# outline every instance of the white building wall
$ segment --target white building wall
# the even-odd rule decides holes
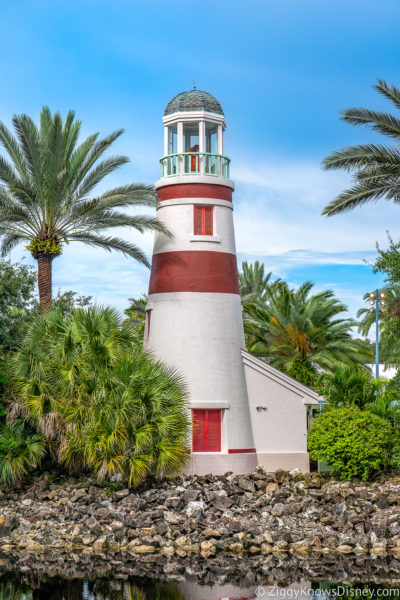
[[[303,471],[309,471],[309,459],[307,451],[307,405],[318,406],[318,395],[314,392],[283,373],[246,352],[242,352],[244,361],[245,373],[254,441],[256,446],[258,463],[262,465],[269,471],[273,471],[278,468],[292,469],[299,468]]]

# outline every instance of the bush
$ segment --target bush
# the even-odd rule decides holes
[[[4,425],[0,428],[0,483],[10,485],[18,484],[27,473],[37,467],[45,454],[45,441],[43,437],[36,433],[31,433],[26,423],[22,419],[14,422],[11,427]]]
[[[398,441],[393,447],[391,455],[390,462],[391,467],[392,467],[397,470],[400,470],[400,441]]]
[[[349,407],[329,407],[319,416],[309,432],[308,445],[311,458],[315,460],[324,460],[337,470],[340,470],[342,479],[350,479],[356,477],[360,477],[365,480],[382,469],[388,460],[390,448],[392,428],[386,420],[367,411],[362,411],[354,406]]]
[[[10,411],[28,418],[48,441],[48,448],[55,461],[74,471],[90,470],[102,481],[117,475],[121,476],[131,484],[138,485],[150,472],[159,477],[179,472],[188,458],[188,437],[190,425],[186,401],[186,391],[180,378],[172,371],[146,354],[138,343],[137,328],[128,321],[123,322],[117,311],[110,308],[91,307],[86,310],[77,309],[67,313],[60,309],[52,309],[33,321],[23,347],[11,361],[11,380],[18,403]]]

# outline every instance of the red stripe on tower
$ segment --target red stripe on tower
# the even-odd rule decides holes
[[[232,189],[226,186],[213,184],[179,184],[162,187],[157,190],[159,201],[170,200],[184,198],[208,198],[224,200],[232,202]]]
[[[149,289],[149,294],[176,292],[205,292],[239,294],[239,287],[236,256],[229,253],[206,251],[177,251],[155,254],[153,257]]]

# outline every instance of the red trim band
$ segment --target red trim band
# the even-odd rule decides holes
[[[153,256],[149,288],[149,294],[176,292],[204,292],[240,294],[239,288],[237,264],[235,255],[230,253],[207,251],[178,251],[154,254]]]
[[[257,449],[253,448],[248,448],[246,449],[228,449],[228,454],[232,454],[247,453],[255,453]]]
[[[158,199],[159,201],[183,198],[209,198],[229,201],[232,202],[232,189],[226,186],[211,184],[199,184],[197,183],[193,184],[177,184],[163,187],[158,189]]]

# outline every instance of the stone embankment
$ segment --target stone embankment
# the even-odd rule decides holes
[[[0,497],[0,549],[3,556],[55,554],[69,552],[78,558],[106,554],[118,563],[140,557],[140,561],[162,559],[163,564],[170,562],[184,562],[196,556],[209,560],[225,556],[263,558],[281,556],[334,555],[355,554],[392,555],[393,566],[400,568],[400,516],[400,479],[393,478],[379,483],[358,483],[340,482],[317,475],[280,471],[270,474],[259,468],[253,473],[245,476],[226,476],[184,477],[171,481],[154,483],[141,490],[120,489],[111,495],[109,490],[88,479],[69,479],[59,483],[44,478],[20,494],[3,493]]]

